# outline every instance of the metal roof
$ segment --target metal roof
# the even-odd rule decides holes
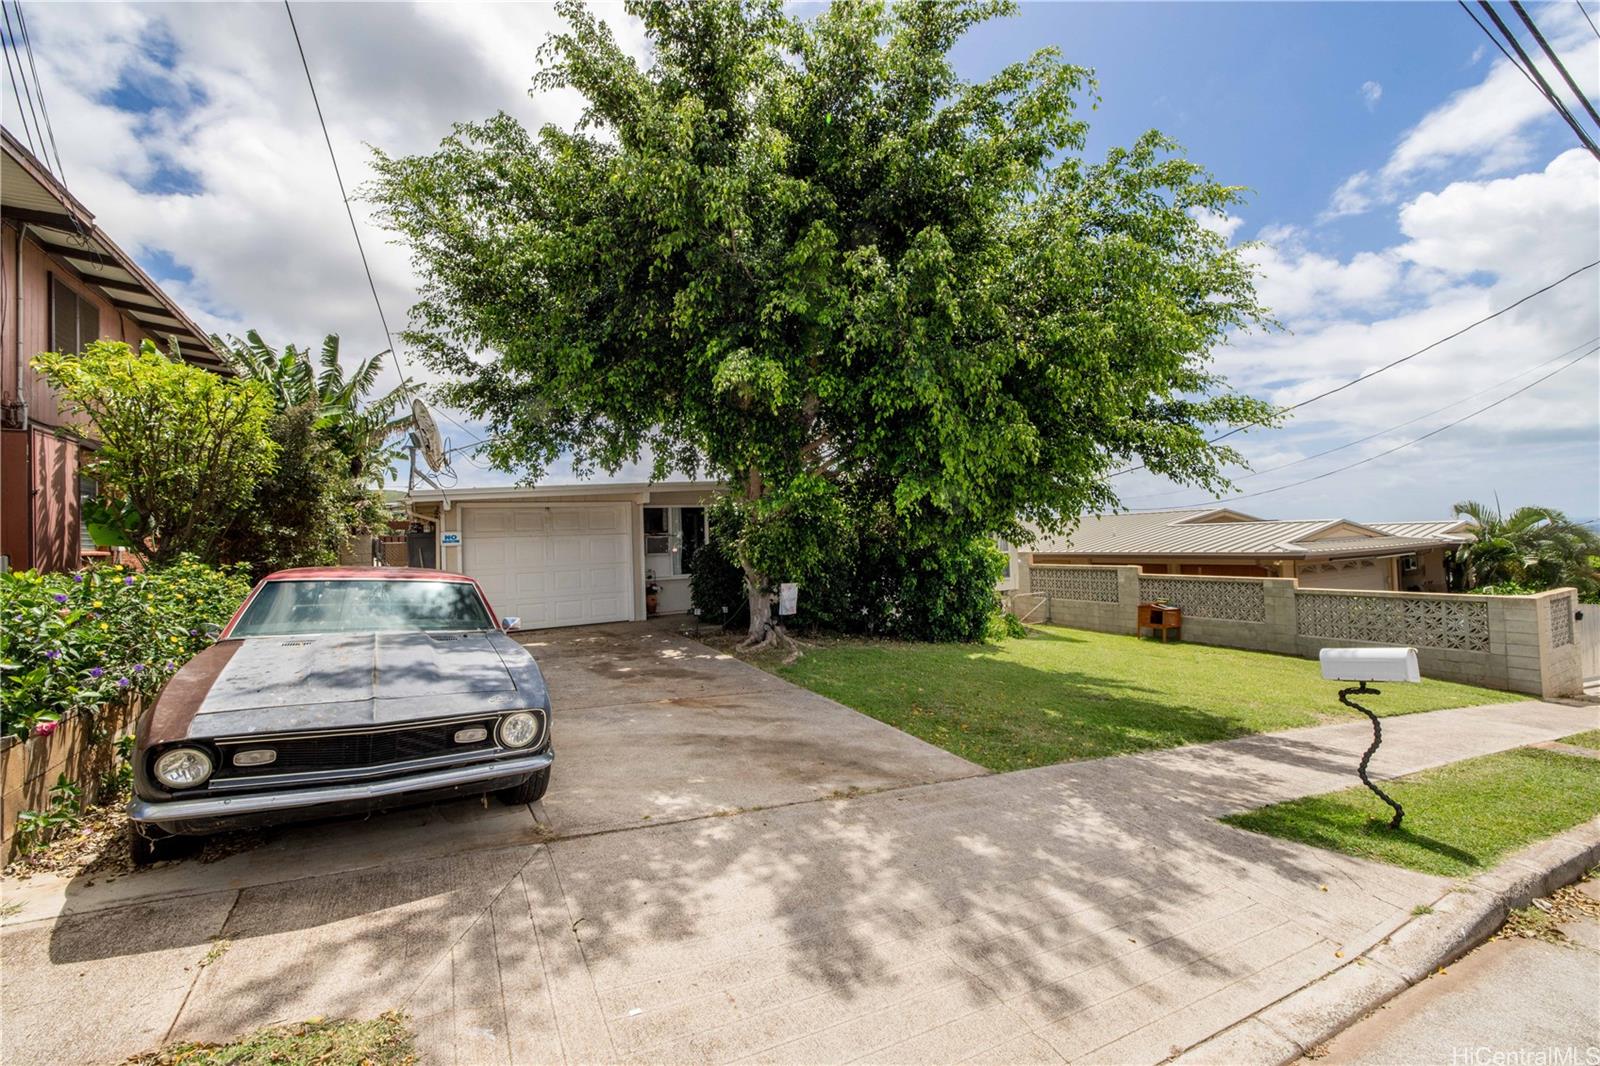
[[[1471,542],[1474,538],[1472,533],[1473,523],[1467,519],[1456,518],[1450,520],[1389,523],[1370,523],[1372,527],[1390,535],[1405,537],[1421,537],[1438,538],[1457,543]]]
[[[1315,558],[1345,555],[1404,554],[1448,542],[1443,537],[1391,535],[1385,528],[1341,519],[1295,520],[1264,520],[1223,508],[1083,516],[1076,528],[1063,536],[1041,535],[1036,541],[1020,546],[1035,553],[1101,556],[1209,556]]]
[[[232,374],[213,347],[209,337],[149,275],[95,224],[93,214],[8,131],[0,127],[0,216],[26,228],[30,240],[67,265],[82,281],[98,289],[109,302],[153,337],[176,340],[185,359],[224,374]]]

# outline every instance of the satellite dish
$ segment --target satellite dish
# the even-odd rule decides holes
[[[430,469],[436,472],[443,470],[449,463],[437,425],[427,407],[421,399],[414,399],[412,405],[413,429],[414,436],[426,462]]]

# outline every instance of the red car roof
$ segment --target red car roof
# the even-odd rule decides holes
[[[463,574],[431,569],[402,567],[336,567],[308,567],[283,570],[267,575],[263,580],[267,582],[280,580],[333,579],[392,580],[439,580],[473,584],[473,579]]]

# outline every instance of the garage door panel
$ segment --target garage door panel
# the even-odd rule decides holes
[[[464,571],[479,580],[499,614],[519,616],[523,627],[532,628],[623,620],[633,617],[630,570],[633,564],[628,522],[633,510],[626,504],[520,507],[464,507]]]

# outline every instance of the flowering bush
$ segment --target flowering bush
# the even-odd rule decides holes
[[[0,692],[0,732],[21,736],[49,733],[70,712],[155,694],[178,667],[211,642],[204,626],[225,623],[251,588],[242,568],[214,569],[186,558],[159,570],[141,573],[117,565],[97,566],[75,573],[12,572],[0,575],[0,665],[5,673]]]

